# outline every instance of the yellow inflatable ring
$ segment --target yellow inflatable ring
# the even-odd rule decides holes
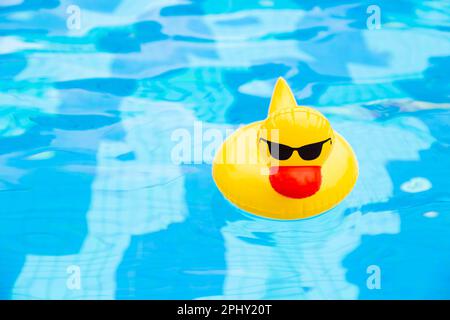
[[[320,214],[334,207],[348,195],[356,182],[358,174],[358,165],[353,150],[344,138],[332,129],[327,119],[318,111],[308,107],[299,107],[289,87],[283,78],[279,78],[275,87],[270,104],[268,117],[264,120],[242,127],[229,136],[218,150],[213,161],[212,174],[217,187],[227,199],[241,209],[256,215],[276,219],[289,220],[307,218]]]

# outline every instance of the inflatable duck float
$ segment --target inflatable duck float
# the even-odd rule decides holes
[[[267,119],[240,128],[227,138],[217,152],[213,161],[212,174],[217,187],[227,199],[241,209],[256,215],[274,219],[289,220],[308,218],[322,213],[334,207],[350,193],[357,179],[358,173],[358,164],[354,153],[347,141],[332,128],[328,120],[319,112],[309,107],[298,106],[291,90],[283,78],[279,78],[274,88]]]

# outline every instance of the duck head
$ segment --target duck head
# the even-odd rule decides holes
[[[269,180],[273,190],[286,197],[300,199],[309,197],[320,190],[322,180],[321,169],[333,149],[334,133],[329,122],[320,112],[308,107],[298,106],[290,88],[283,78],[279,78],[274,89],[269,109],[268,117],[263,121],[258,133],[258,142],[262,157],[269,169]]]

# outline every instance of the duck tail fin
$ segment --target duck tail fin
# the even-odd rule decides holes
[[[288,84],[284,78],[279,77],[275,85],[270,104],[268,113],[269,115],[275,112],[283,109],[287,109],[296,107],[297,105],[295,98]]]

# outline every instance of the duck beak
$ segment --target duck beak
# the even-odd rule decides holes
[[[311,196],[319,190],[321,185],[321,166],[274,166],[270,168],[269,179],[272,187],[275,191],[284,196],[297,199],[306,198]]]

